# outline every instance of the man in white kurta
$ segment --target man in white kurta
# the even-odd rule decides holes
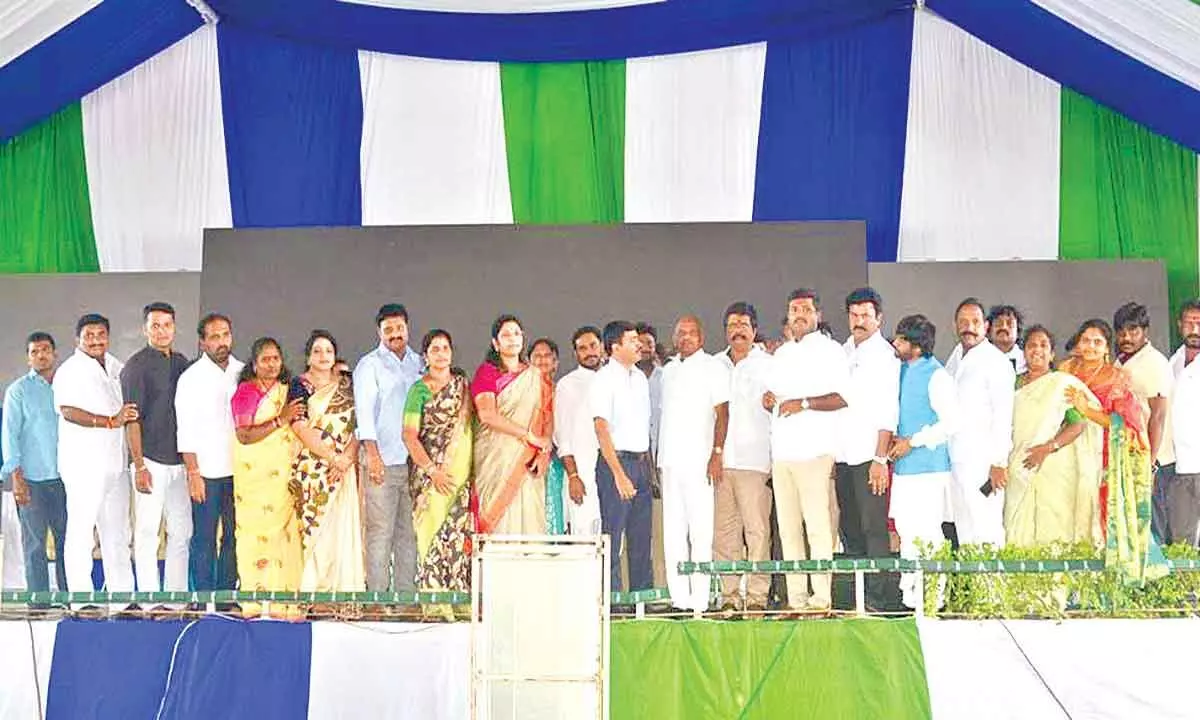
[[[709,605],[710,576],[706,574],[681,575],[677,570],[678,562],[709,562],[712,558],[714,511],[713,480],[719,479],[728,420],[729,380],[724,365],[703,350],[703,334],[699,319],[687,315],[677,322],[674,337],[675,348],[678,352],[663,369],[663,399],[657,461],[662,474],[663,515],[663,544],[668,588],[673,605],[682,609],[704,611]]]
[[[955,314],[956,329],[963,352],[960,360],[948,362],[946,369],[955,380],[960,424],[949,445],[953,477],[949,491],[950,511],[960,545],[988,543],[1000,547],[1004,544],[1003,509],[1008,457],[1011,450],[1015,371],[1006,356],[987,340],[988,326],[982,305],[972,298],[962,302]]]
[[[590,401],[591,384],[604,359],[600,329],[588,326],[577,329],[572,340],[578,367],[558,381],[555,392],[555,418],[554,441],[567,475],[564,502],[568,532],[573,535],[591,536],[601,534],[601,513],[595,478],[596,462],[599,450]]]
[[[130,482],[126,473],[126,450],[123,426],[137,417],[135,407],[123,404],[120,377],[123,364],[108,352],[108,320],[98,315],[84,315],[77,325],[78,348],[56,371],[53,383],[54,401],[59,414],[58,466],[65,489],[67,506],[67,526],[63,554],[68,588],[72,593],[93,591],[92,576],[93,528],[99,534],[106,588],[109,592],[133,591],[134,585],[130,547]]]

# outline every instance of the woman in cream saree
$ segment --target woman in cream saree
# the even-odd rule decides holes
[[[292,394],[307,395],[306,416],[294,422],[293,428],[302,445],[293,464],[290,486],[303,548],[303,565],[300,584],[301,591],[362,591],[365,587],[365,578],[358,482],[355,461],[357,448],[354,399],[351,379],[332,370],[336,359],[336,343],[326,330],[312,332],[306,348],[308,371],[296,381],[303,385]]]
[[[1004,511],[1006,543],[1010,545],[1031,546],[1055,542],[1072,543],[1082,541],[1099,544],[1101,538],[1098,505],[1098,491],[1101,475],[1103,431],[1087,421],[1066,400],[1066,388],[1074,388],[1095,400],[1084,384],[1072,375],[1052,370],[1054,340],[1047,329],[1034,325],[1026,332],[1023,344],[1028,371],[1019,377],[1014,404],[1013,447],[1009,462]]]
[[[546,533],[545,474],[549,465],[550,438],[553,428],[553,385],[546,374],[523,361],[524,334],[518,319],[509,314],[498,318],[492,327],[492,348],[486,362],[480,366],[470,387],[479,419],[474,442],[474,484],[478,502],[477,531],[481,533],[542,535]]]

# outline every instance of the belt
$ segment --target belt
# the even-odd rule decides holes
[[[631,451],[617,450],[616,453],[619,457],[629,458],[639,460],[649,459],[649,454],[647,451],[635,452]]]

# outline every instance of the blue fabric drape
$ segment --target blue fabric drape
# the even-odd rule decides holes
[[[911,10],[895,12],[886,18],[821,40],[792,43],[775,42],[768,45],[764,80],[753,217],[754,221],[811,220],[865,220],[867,224],[867,257],[869,261],[896,261],[906,136],[913,16]]]
[[[175,641],[187,623],[180,621],[148,622],[122,622],[62,620],[57,629],[47,695],[46,720],[75,720],[82,718],[97,720],[127,720],[131,718],[154,718],[159,708]]]
[[[125,720],[160,716],[177,720],[258,720],[303,718],[307,716],[312,650],[311,625],[261,621],[247,622],[213,617],[194,621],[139,621],[119,622],[64,620],[58,624],[47,699],[47,720]]]
[[[201,16],[183,0],[106,0],[0,69],[0,142],[9,139],[111,80],[138,65],[189,34],[203,23]]]
[[[246,622],[210,618],[199,621],[179,642],[173,675],[163,707],[162,717],[178,720],[288,720],[307,718],[312,648],[311,625],[260,621]]]
[[[208,0],[223,22],[274,35],[336,47],[446,59],[511,62],[544,62],[616,59],[683,52],[771,40],[818,36],[885,15],[889,11],[905,7],[911,12],[911,0],[680,0],[603,10],[530,14],[431,12],[378,7],[332,0]]]
[[[1027,0],[1011,0],[1001,3],[991,0],[928,0],[928,7],[949,21],[1021,63],[1061,84],[1102,104],[1196,152],[1200,152],[1200,92],[1128,56]]]
[[[357,52],[295,43],[221,23],[218,27],[218,45],[225,138],[233,223],[235,227],[290,226],[354,226],[361,222],[360,150],[363,115]]]

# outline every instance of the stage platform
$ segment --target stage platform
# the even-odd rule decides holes
[[[974,718],[1195,718],[1193,657],[1200,642],[1200,623],[1197,619],[1026,621],[875,619],[785,620],[690,620],[619,620],[612,624],[611,717],[615,719],[816,718]],[[269,719],[402,718],[465,720],[469,717],[470,624],[240,621],[211,616],[192,621],[118,620],[0,621],[0,718],[7,720]]]

